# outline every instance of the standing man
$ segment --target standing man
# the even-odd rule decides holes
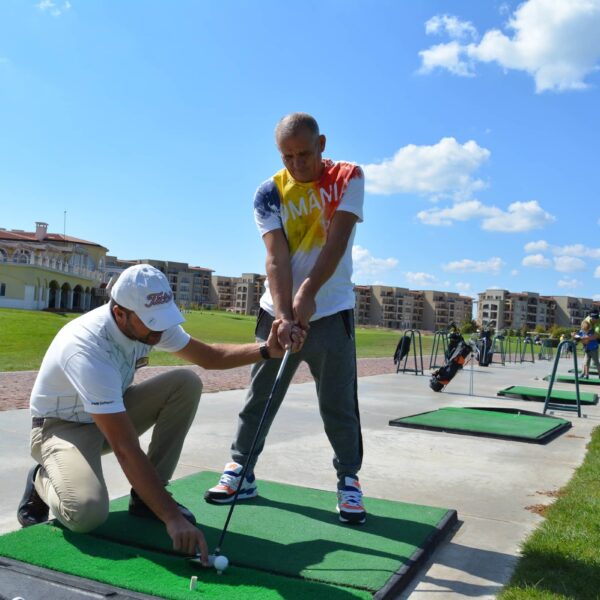
[[[31,453],[37,464],[31,469],[17,515],[19,522],[25,527],[46,521],[50,510],[65,527],[76,532],[89,532],[103,523],[108,516],[109,500],[101,464],[101,455],[113,451],[132,486],[129,514],[163,521],[176,550],[189,554],[199,551],[205,565],[208,557],[206,542],[193,514],[174,500],[165,488],[177,464],[185,438],[195,416],[202,388],[200,378],[188,368],[171,370],[139,384],[132,385],[135,369],[148,364],[148,356],[153,346],[208,369],[226,369],[259,361],[266,355],[281,357],[284,352],[275,333],[280,322],[275,322],[266,342],[241,345],[205,344],[186,333],[180,325],[184,320],[174,301],[170,286],[164,274],[150,265],[141,264],[125,269],[112,289],[110,302],[74,320],[61,329],[47,350],[31,394],[32,429],[31,434]],[[148,455],[142,451],[137,437],[154,425]],[[304,332],[296,332],[294,350],[300,345]]]
[[[343,523],[362,524],[367,519],[357,474],[362,462],[362,440],[358,406],[353,310],[355,302],[352,280],[352,244],[356,224],[363,218],[364,176],[358,165],[321,158],[326,141],[313,117],[304,113],[293,113],[283,118],[276,126],[275,139],[285,167],[258,188],[254,201],[255,220],[266,247],[267,282],[256,327],[256,339],[265,341],[274,322],[278,321],[277,334],[281,346],[286,347],[291,343],[292,328],[297,325],[307,332],[306,342],[300,352],[291,357],[256,449],[257,455],[262,451],[267,433],[300,361],[306,361],[315,379],[320,410],[325,430],[334,451],[333,465],[337,473],[338,513]],[[254,367],[245,406],[239,416],[238,431],[231,448],[232,463],[227,464],[218,484],[206,492],[205,500],[212,503],[230,503],[240,482],[240,476],[281,361],[267,360]],[[253,470],[258,456],[253,456],[237,499],[248,499],[258,495]]]

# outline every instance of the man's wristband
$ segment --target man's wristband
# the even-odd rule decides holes
[[[259,349],[261,356],[264,360],[267,360],[271,358],[267,345],[268,344],[263,344],[261,345],[260,345]]]

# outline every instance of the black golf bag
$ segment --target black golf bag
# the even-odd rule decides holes
[[[464,340],[460,333],[455,330],[447,335],[447,349],[445,355],[445,359],[448,360],[452,355],[459,343]]]
[[[453,349],[444,366],[434,372],[431,377],[429,385],[433,391],[439,392],[453,379],[457,372],[463,365],[466,359],[472,351],[471,346],[465,342],[463,337],[459,334],[455,334],[459,339],[453,340],[456,342]]]
[[[399,365],[401,360],[406,357],[410,349],[411,343],[411,337],[405,334],[401,338],[396,348],[394,355],[394,364]]]
[[[479,357],[479,365],[487,367],[491,363],[493,355],[493,345],[492,341],[491,332],[487,330],[483,330],[480,335],[480,340],[478,341]]]

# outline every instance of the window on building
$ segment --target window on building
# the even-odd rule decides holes
[[[0,283],[0,297],[4,297],[6,294],[6,284],[4,283]]]
[[[8,255],[6,251],[5,250],[0,248],[0,262],[7,262],[8,260]]]

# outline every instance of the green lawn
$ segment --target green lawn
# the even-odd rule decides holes
[[[75,314],[62,315],[55,313],[9,309],[0,309],[0,371],[37,370],[47,348],[54,336],[65,323],[79,315]],[[185,328],[191,335],[209,343],[219,342],[238,343],[254,341],[255,318],[218,311],[193,311],[184,315],[186,319]],[[401,331],[376,328],[358,328],[356,333],[358,357],[392,357],[400,336]],[[185,364],[171,354],[157,351],[151,354],[151,365],[166,365]],[[424,367],[428,367],[432,338],[424,336],[422,340],[424,361]]]
[[[501,600],[590,600],[600,598],[600,426],[593,433],[583,465],[577,470],[567,486],[560,491],[558,499],[548,509],[545,520],[523,545],[521,558],[510,583],[497,598]]]

